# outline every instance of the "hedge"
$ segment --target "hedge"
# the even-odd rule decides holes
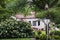
[[[25,22],[13,20],[14,19],[8,18],[10,19],[7,19],[3,21],[0,22],[0,38],[21,38],[25,37],[23,38],[28,37],[26,38],[34,37],[34,33],[32,29],[30,24]]]

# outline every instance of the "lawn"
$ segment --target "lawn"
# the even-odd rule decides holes
[[[32,40],[29,38],[16,38],[14,39],[0,39],[1,40]]]

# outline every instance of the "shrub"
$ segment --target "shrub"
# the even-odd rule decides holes
[[[60,36],[60,31],[53,31],[49,34],[51,35],[55,35]]]
[[[35,34],[36,40],[46,40],[46,35],[44,33],[43,35],[41,31],[39,31],[35,32]]]
[[[48,37],[48,40],[54,40],[55,39],[56,40],[60,40],[60,31],[52,31]],[[36,40],[47,40],[47,35],[45,34],[39,33],[41,34],[37,35],[36,36]],[[38,32],[36,33],[38,34]],[[54,35],[53,36],[53,34],[54,34]]]
[[[60,40],[60,31],[53,31],[50,33],[51,39]]]
[[[1,21],[0,24],[0,38],[18,38],[23,37],[21,38],[26,37],[33,37],[34,34],[32,29],[31,28],[30,24],[25,22],[13,20],[14,19],[6,19],[5,21]]]
[[[57,24],[56,27],[59,28],[60,28],[60,24]]]

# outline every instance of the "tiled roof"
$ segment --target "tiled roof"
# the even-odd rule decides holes
[[[25,18],[23,14],[16,14],[15,17],[18,18]]]
[[[16,14],[15,17],[19,19],[22,18],[35,18],[35,12],[30,12],[31,15],[24,16],[23,14]]]

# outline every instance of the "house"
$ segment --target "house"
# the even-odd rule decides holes
[[[46,26],[43,20],[44,19],[35,18],[35,12],[30,12],[30,14],[31,15],[25,16],[22,14],[16,14],[14,18],[13,16],[11,17],[18,21],[24,21],[30,23],[32,28],[38,30],[45,30],[45,26]]]
[[[43,19],[33,18],[24,18],[23,20],[26,22],[30,23],[32,28],[34,29],[41,30],[45,30],[45,25],[43,21],[41,20]]]

